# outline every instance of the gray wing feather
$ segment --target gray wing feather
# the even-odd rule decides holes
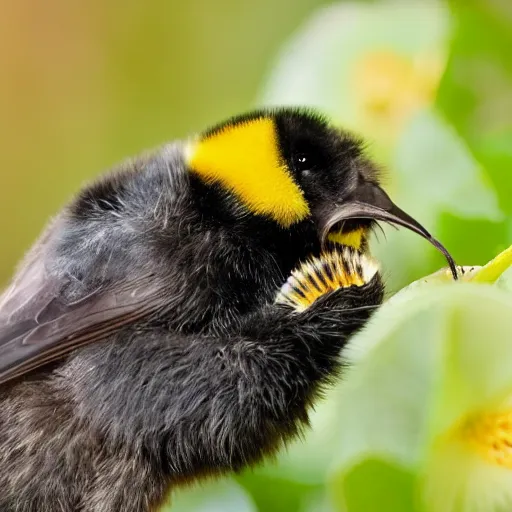
[[[65,282],[49,274],[46,270],[43,258],[31,258],[30,255],[11,285],[0,298],[0,384],[4,382],[48,363],[62,358],[78,347],[104,339],[123,327],[153,313],[165,305],[166,292],[152,275],[146,275],[134,281],[94,291],[78,301],[73,302],[65,301],[60,293]]]

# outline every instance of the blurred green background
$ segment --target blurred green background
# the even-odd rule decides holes
[[[184,137],[231,115],[262,105],[303,104],[319,107],[339,125],[357,131],[368,140],[368,151],[382,164],[384,182],[394,199],[440,238],[461,265],[483,264],[512,242],[512,2],[505,0],[327,2],[318,0],[262,1],[224,0],[152,1],[117,0],[78,2],[51,0],[45,2],[1,0],[0,35],[0,189],[2,250],[0,254],[0,283],[6,283],[15,265],[47,221],[82,184],[120,160],[173,138]],[[240,476],[176,493],[174,511],[278,511],[322,512],[347,510],[328,477],[335,458],[337,430],[343,420],[329,394],[313,415],[313,429],[277,460]],[[372,249],[381,260],[388,287],[392,291],[444,265],[442,257],[424,241],[410,233],[386,229]],[[394,504],[379,509],[399,510]]]

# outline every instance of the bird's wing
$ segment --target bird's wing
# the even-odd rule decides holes
[[[0,298],[0,384],[65,356],[78,347],[104,339],[121,328],[160,309],[165,303],[166,291],[151,274],[131,281],[97,290],[74,302],[64,301],[61,292],[63,283],[46,271],[43,260],[33,259],[18,274],[10,287]]]

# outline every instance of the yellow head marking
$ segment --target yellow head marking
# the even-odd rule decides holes
[[[360,250],[365,235],[365,231],[362,227],[357,229],[346,233],[338,232],[333,232],[328,235],[328,240],[335,243],[352,247],[357,250]]]
[[[187,149],[188,165],[191,171],[197,174],[207,183],[219,183],[236,195],[239,199],[252,213],[268,216],[285,228],[309,216],[309,207],[298,185],[294,181],[279,153],[276,130],[272,119],[261,117],[225,127],[203,138],[192,142]]]

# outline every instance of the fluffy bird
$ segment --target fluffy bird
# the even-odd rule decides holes
[[[354,333],[363,327],[383,299],[384,287],[375,263],[367,253],[367,238],[377,220],[396,223],[418,232],[444,251],[422,226],[393,204],[379,185],[376,168],[364,154],[360,141],[307,110],[278,109],[254,112],[230,120],[185,141],[172,142],[147,155],[126,162],[94,184],[86,187],[50,224],[23,261],[10,286],[0,298],[0,506],[1,512],[147,512],[157,510],[176,486],[205,477],[243,469],[272,454],[308,424],[308,410],[318,394],[340,371],[344,346]]]

